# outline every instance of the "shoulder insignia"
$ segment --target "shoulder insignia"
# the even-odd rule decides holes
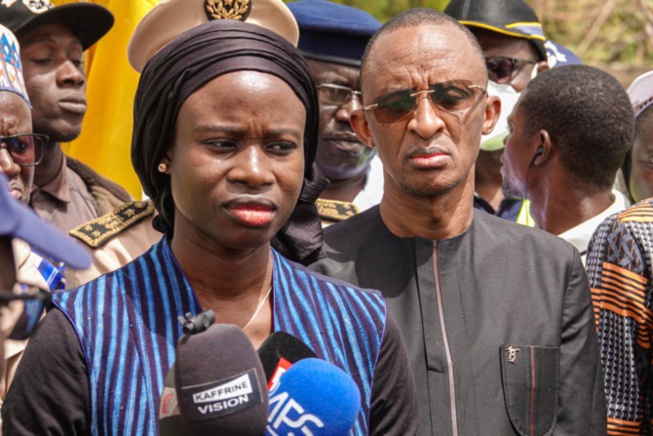
[[[359,213],[359,208],[352,203],[334,200],[317,199],[316,204],[319,215],[323,219],[337,222],[345,220]]]
[[[150,201],[134,201],[121,206],[113,211],[95,219],[85,223],[73,229],[68,234],[80,240],[92,248],[97,248],[103,245],[114,236],[120,233],[154,213],[154,204]]]
[[[251,2],[254,0],[205,0],[205,10],[208,20],[214,20],[227,19],[245,21],[249,14],[251,9]]]

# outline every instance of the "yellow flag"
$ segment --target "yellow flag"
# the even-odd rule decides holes
[[[139,76],[131,67],[127,59],[127,47],[130,37],[141,18],[156,4],[156,0],[93,0],[92,2],[108,8],[114,15],[115,23],[111,30],[93,47],[86,52],[85,65],[87,76],[87,96],[88,108],[84,120],[80,137],[68,144],[63,144],[64,151],[70,156],[80,160],[98,172],[119,184],[129,191],[135,198],[140,199],[142,195],[142,188],[132,166],[130,153],[133,122],[133,103]],[[78,0],[53,0],[56,5],[76,2]]]

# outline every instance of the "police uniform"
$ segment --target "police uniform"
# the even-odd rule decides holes
[[[111,212],[81,225],[70,231],[70,235],[85,243],[92,251],[92,262],[91,267],[85,270],[76,270],[68,272],[66,279],[67,288],[77,287],[90,281],[102,275],[115,270],[128,263],[145,252],[161,239],[162,234],[154,229],[152,225],[153,220],[156,215],[152,202],[148,200],[127,203]]]

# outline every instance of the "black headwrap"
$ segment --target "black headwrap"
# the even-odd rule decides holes
[[[307,67],[300,53],[287,41],[273,32],[258,26],[233,20],[221,20],[205,23],[182,34],[153,56],[144,68],[135,97],[134,126],[132,141],[132,162],[146,194],[153,200],[159,215],[154,227],[163,232],[173,232],[174,209],[169,176],[159,172],[157,168],[172,141],[177,115],[184,101],[194,92],[213,78],[229,72],[245,70],[269,73],[285,81],[300,99],[307,111],[304,141],[305,171],[303,185],[298,202],[288,221],[272,241],[273,246],[288,258],[307,264],[321,257],[322,235],[320,219],[314,203],[326,185],[326,181],[314,164],[317,144],[319,116],[316,89]]]

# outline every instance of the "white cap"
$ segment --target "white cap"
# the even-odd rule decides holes
[[[648,72],[643,74],[636,78],[628,88],[627,92],[630,98],[636,117],[653,103],[653,71]]]
[[[162,0],[140,21],[131,38],[128,48],[128,58],[131,65],[136,71],[141,72],[149,59],[169,42],[184,32],[211,20],[222,19],[232,19],[255,24],[275,32],[283,37],[296,47],[299,39],[299,28],[292,13],[282,0],[233,0],[229,1],[209,0]]]

